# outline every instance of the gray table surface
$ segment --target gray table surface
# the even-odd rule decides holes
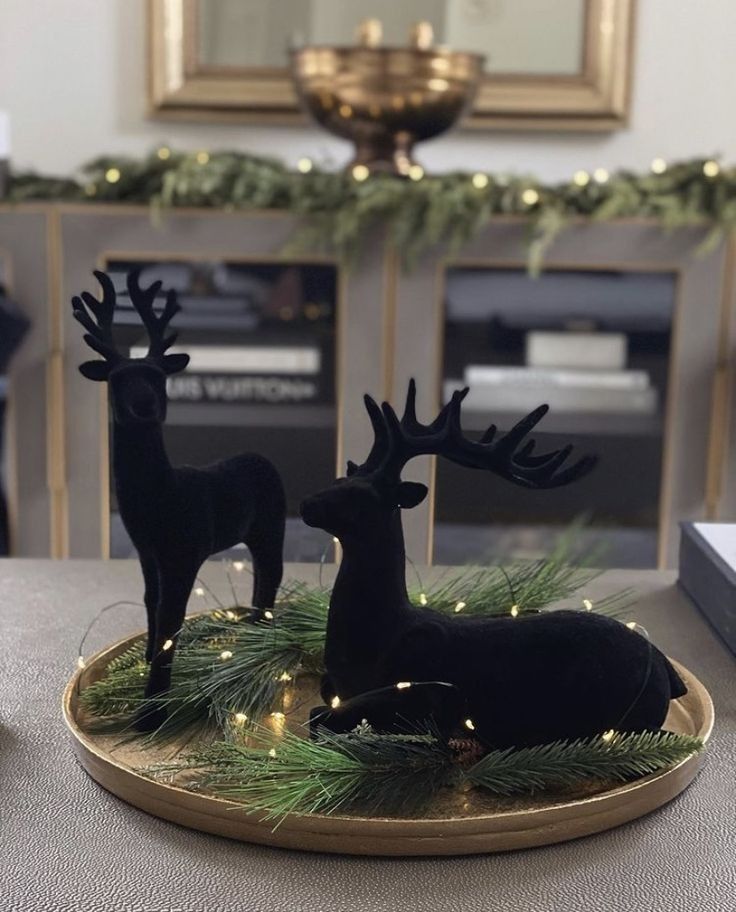
[[[436,859],[379,859],[305,854],[242,844],[186,830],[149,816],[108,794],[87,776],[74,759],[60,713],[60,696],[75,663],[80,636],[102,606],[120,599],[140,599],[138,568],[133,562],[0,560],[1,636],[4,669],[0,697],[0,907],[4,910],[152,910],[288,912],[427,910],[522,912],[628,910],[736,912],[736,661],[676,585],[673,573],[609,571],[587,589],[591,599],[630,585],[637,589],[637,603],[630,614],[646,627],[657,644],[696,673],[712,693],[716,709],[716,728],[703,773],[681,797],[648,817],[600,835],[556,846],[499,855]],[[142,609],[121,607],[102,616],[89,638],[88,653],[142,626]],[[229,590],[222,567],[210,564],[202,576],[222,596]],[[289,567],[291,577],[313,578],[315,567]]]

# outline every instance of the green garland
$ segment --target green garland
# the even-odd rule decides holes
[[[426,810],[441,789],[477,788],[496,796],[530,795],[543,791],[563,792],[627,781],[674,766],[704,748],[701,739],[662,731],[605,736],[515,750],[492,751],[468,769],[459,764],[454,750],[427,732],[410,735],[378,735],[364,724],[349,734],[337,735],[323,730],[315,741],[286,732],[275,743],[273,733],[260,728],[253,732],[246,743],[217,742],[176,761],[147,768],[146,773],[153,778],[176,779],[188,789],[206,792],[239,803],[278,822],[288,814],[355,812],[366,814],[414,815]]]
[[[609,176],[605,171],[577,172],[572,181],[548,185],[526,176],[458,173],[424,176],[415,181],[377,174],[360,181],[348,174],[323,170],[304,160],[300,170],[291,170],[277,160],[237,152],[181,153],[162,148],[141,159],[110,156],[98,158],[81,168],[81,180],[47,177],[27,173],[11,175],[8,196],[13,203],[34,200],[76,200],[150,204],[154,209],[187,206],[248,210],[266,209],[287,211],[299,217],[301,225],[290,246],[291,251],[317,248],[335,254],[345,262],[354,260],[372,229],[381,224],[408,267],[426,250],[440,242],[454,252],[495,215],[523,215],[528,219],[529,264],[532,271],[538,270],[550,242],[571,219],[582,216],[598,222],[624,217],[650,217],[666,229],[697,225],[711,226],[703,248],[707,248],[736,227],[736,167],[721,167],[713,159],[698,159],[666,165],[657,159],[650,173],[640,174],[623,170]]]

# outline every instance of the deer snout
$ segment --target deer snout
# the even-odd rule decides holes
[[[301,502],[300,509],[300,514],[306,525],[315,528],[324,528],[324,524],[327,519],[326,511],[324,505],[318,497],[310,497]]]
[[[144,394],[133,398],[130,404],[130,411],[133,417],[139,420],[160,420],[158,400],[154,394]]]

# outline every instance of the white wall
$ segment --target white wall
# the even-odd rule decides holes
[[[64,173],[99,153],[141,153],[162,142],[190,149],[230,147],[281,156],[293,162],[302,155],[345,161],[347,147],[317,130],[307,129],[175,124],[146,120],[144,0],[0,0],[0,108],[11,115],[13,157],[17,166]],[[492,169],[531,172],[548,179],[565,178],[578,168],[619,167],[645,168],[656,154],[668,159],[721,153],[725,159],[736,162],[736,1],[728,0],[639,0],[633,115],[630,128],[613,134],[519,134],[461,132],[425,145],[418,155],[429,169]]]

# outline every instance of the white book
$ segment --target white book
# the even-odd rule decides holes
[[[530,331],[526,336],[526,362],[528,366],[540,368],[555,367],[600,370],[617,370],[625,367],[627,354],[627,336],[621,333]]]
[[[597,370],[583,370],[555,368],[536,368],[513,366],[498,366],[468,365],[464,372],[465,383],[470,386],[499,385],[503,384],[594,388],[617,389],[647,389],[651,383],[648,373],[642,370],[623,370],[619,371]]]
[[[577,412],[656,414],[658,403],[657,389],[653,388],[628,390],[624,389],[585,388],[544,386],[487,385],[472,387],[463,403],[466,411],[525,413],[543,404],[549,405],[551,410],[564,413]],[[453,392],[464,385],[457,381],[446,381],[444,388],[445,401],[449,400]]]
[[[317,374],[321,367],[321,352],[317,347],[277,346],[190,346],[183,348],[173,346],[168,353],[187,353],[190,357],[188,371],[192,373],[210,373],[219,374],[234,373]],[[144,358],[148,348],[134,346],[131,350],[131,358]]]

